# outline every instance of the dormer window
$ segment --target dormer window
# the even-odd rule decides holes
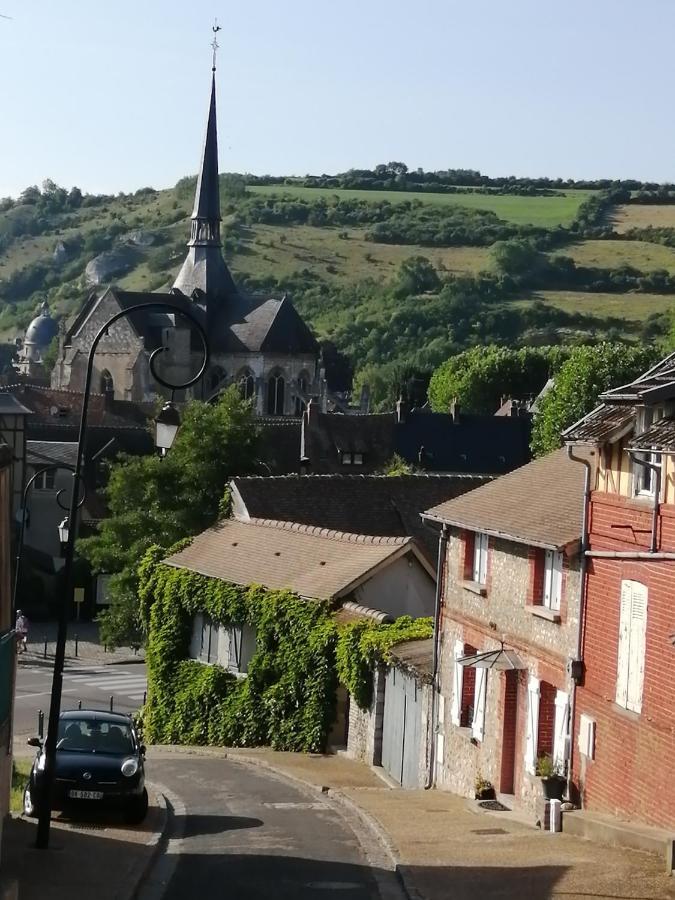
[[[343,465],[352,465],[353,461],[353,454],[349,452],[342,452],[341,457],[341,461]]]
[[[648,496],[653,497],[656,489],[657,474],[653,468],[641,464],[634,458],[633,463],[633,473],[634,495],[639,496]],[[649,430],[653,424],[665,416],[665,410],[661,407],[645,407],[639,411],[636,426],[636,437]],[[637,455],[642,459],[653,465],[661,465],[661,455],[654,453],[643,453]]]
[[[355,466],[359,466],[363,465],[363,454],[361,453],[354,453],[352,457],[353,459],[353,463]]]

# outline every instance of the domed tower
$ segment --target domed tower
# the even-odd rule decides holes
[[[39,310],[39,314],[32,320],[27,329],[19,355],[19,371],[22,375],[44,377],[43,355],[58,331],[58,324],[51,316],[47,302],[43,302]]]

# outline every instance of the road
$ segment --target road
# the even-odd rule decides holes
[[[64,673],[62,709],[75,708],[81,699],[83,707],[108,709],[112,695],[115,710],[128,713],[132,712],[142,705],[144,692],[146,688],[146,669],[144,664],[110,665],[105,666],[89,665],[68,661]],[[14,733],[18,736],[36,734],[37,714],[40,709],[48,715],[52,678],[52,666],[35,663],[26,664],[22,661],[17,670],[14,724]]]
[[[393,872],[387,871],[385,855],[373,837],[362,833],[363,826],[351,821],[327,796],[306,792],[263,769],[221,758],[166,754],[160,748],[151,750],[147,763],[148,778],[165,788],[174,808],[168,847],[155,866],[139,896],[139,900],[183,900],[188,897],[233,898],[240,900],[317,900],[336,895],[345,900],[393,900],[402,896]]]

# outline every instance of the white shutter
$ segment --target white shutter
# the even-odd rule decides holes
[[[646,626],[647,614],[647,587],[641,583],[632,582],[632,597],[630,621],[630,642],[627,689],[627,708],[637,713],[641,712],[644,675]]]
[[[474,536],[474,552],[473,581],[484,585],[486,581],[487,568],[488,535],[484,533],[476,532]]]
[[[562,770],[568,758],[568,728],[569,706],[569,695],[559,689],[556,694],[555,703],[555,711],[554,734],[553,757],[554,764]]]
[[[486,583],[487,569],[488,543],[488,534],[481,534],[480,574],[479,581],[482,585]]]
[[[473,575],[473,582],[480,583],[480,565],[481,555],[482,533],[474,533],[474,552]]]
[[[201,655],[202,639],[202,615],[198,613],[194,618],[193,623],[193,630],[191,640],[190,653],[190,657],[194,659],[199,659]]]
[[[545,553],[544,590],[542,601],[545,607],[550,608],[553,589],[553,583],[554,579],[553,574],[554,565],[553,561],[554,557],[553,551],[547,549]]]
[[[563,565],[563,554],[556,551],[553,555],[553,567],[552,576],[551,599],[550,608],[554,611],[559,611],[561,603]]]
[[[454,653],[453,690],[451,712],[451,723],[456,726],[459,726],[461,721],[461,704],[463,681],[463,667],[458,664],[456,660],[464,656],[464,645],[462,641],[456,640],[454,647]]]
[[[475,668],[475,675],[474,711],[472,727],[472,735],[477,741],[482,741],[484,737],[485,723],[486,690],[487,686],[487,670],[483,668]]]
[[[628,683],[630,647],[631,614],[633,582],[625,580],[621,584],[619,637],[618,646],[616,696],[616,703],[626,709],[628,700]]]
[[[538,737],[539,704],[540,698],[540,680],[531,675],[528,684],[528,704],[525,761],[525,766],[527,771],[531,774],[536,774],[537,749]]]

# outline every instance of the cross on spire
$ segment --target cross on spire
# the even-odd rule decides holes
[[[214,34],[213,40],[211,45],[213,50],[212,65],[212,71],[215,72],[216,70],[216,54],[219,47],[217,40],[217,33],[221,30],[221,26],[219,26],[216,18],[214,21],[214,26],[212,26],[212,30]]]

